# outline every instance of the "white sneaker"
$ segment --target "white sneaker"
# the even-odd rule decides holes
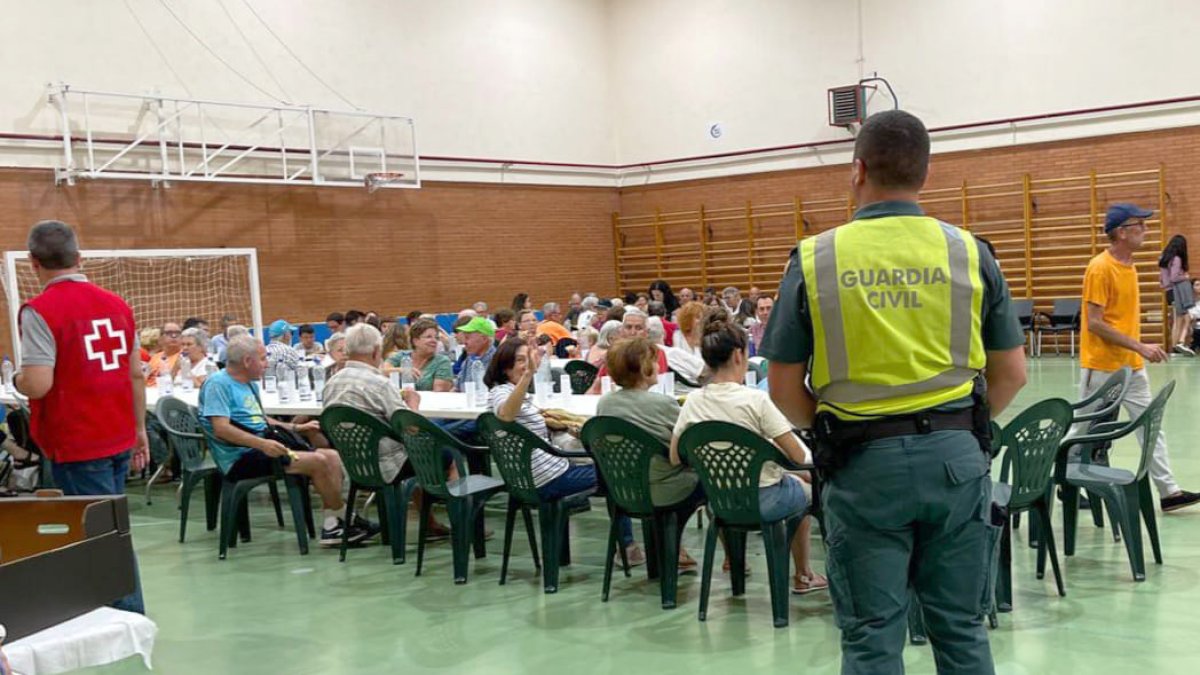
[[[1190,356],[1196,356],[1195,351],[1184,344],[1180,343],[1175,346],[1174,351],[1177,353],[1184,354]]]

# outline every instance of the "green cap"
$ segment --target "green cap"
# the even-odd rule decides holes
[[[495,329],[492,325],[486,318],[477,316],[473,318],[467,323],[457,328],[456,332],[476,333],[480,333],[491,337],[495,337]]]

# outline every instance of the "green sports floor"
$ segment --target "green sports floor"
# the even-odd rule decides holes
[[[347,564],[338,564],[336,551],[318,549],[299,557],[293,533],[277,528],[270,506],[260,500],[251,506],[254,540],[231,551],[228,561],[217,561],[215,535],[204,530],[202,501],[194,502],[187,544],[179,544],[173,486],[161,486],[149,508],[137,494],[132,501],[134,528],[148,611],[160,628],[154,655],[155,670],[170,675],[226,673],[610,673],[773,672],[838,673],[838,637],[827,593],[792,598],[790,627],[773,629],[760,539],[751,537],[748,554],[753,567],[744,598],[731,598],[728,577],[716,572],[707,623],[697,622],[699,575],[681,577],[679,609],[660,610],[657,585],[646,580],[642,567],[629,580],[617,575],[609,603],[600,602],[606,520],[602,506],[572,521],[575,564],[565,570],[558,595],[545,596],[523,540],[516,538],[508,585],[498,586],[503,515],[490,510],[488,526],[496,531],[486,559],[474,562],[469,585],[452,584],[448,544],[431,547],[423,577],[414,577],[415,551],[404,566],[393,566],[385,549],[377,545],[351,552]],[[1000,615],[1000,628],[989,633],[999,674],[1189,672],[1200,666],[1197,608],[1200,603],[1200,507],[1160,518],[1165,564],[1149,566],[1146,582],[1133,583],[1123,545],[1082,517],[1077,554],[1065,562],[1067,597],[1057,597],[1050,572],[1042,582],[1034,576],[1035,551],[1023,546],[1014,547],[1014,613]],[[1165,419],[1172,465],[1183,488],[1200,491],[1200,360],[1176,357],[1168,364],[1149,367],[1154,390],[1173,378],[1179,383]],[[1031,360],[1029,384],[1004,420],[1034,401],[1055,396],[1074,398],[1078,383],[1077,364],[1066,356]],[[935,672],[929,647],[909,647],[904,656],[909,673]],[[136,658],[90,672],[110,674],[146,672]],[[702,554],[702,535],[691,522],[684,543],[697,558]],[[1114,464],[1135,462],[1135,444],[1125,443],[1114,454]],[[817,569],[823,569],[820,545],[814,546]]]

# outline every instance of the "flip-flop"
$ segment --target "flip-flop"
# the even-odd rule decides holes
[[[804,576],[798,577],[793,577],[793,581],[792,594],[801,595],[819,591],[827,590],[829,585],[827,578],[817,573],[813,578]]]

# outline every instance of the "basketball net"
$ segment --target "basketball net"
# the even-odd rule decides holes
[[[404,179],[405,174],[401,172],[375,172],[366,174],[364,178],[364,184],[369,193],[374,193],[380,188],[390,184],[398,183]]]

